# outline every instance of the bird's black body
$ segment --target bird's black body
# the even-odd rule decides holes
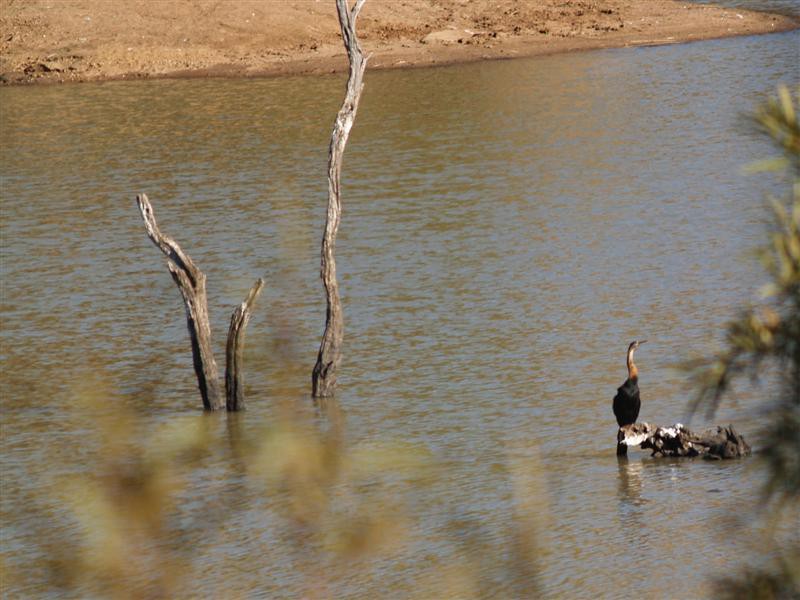
[[[635,423],[639,415],[641,404],[638,382],[638,370],[633,361],[633,357],[634,352],[644,341],[634,341],[628,346],[627,359],[628,377],[621,387],[619,387],[616,395],[613,401],[613,411],[620,427]]]
[[[616,395],[613,401],[613,411],[620,427],[626,425],[635,423],[638,417],[640,411],[641,403],[637,377],[633,379],[627,379],[622,386],[619,387]]]

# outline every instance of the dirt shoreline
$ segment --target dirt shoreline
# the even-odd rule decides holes
[[[333,1],[284,2],[261,0],[222,2],[211,0],[175,0],[167,3],[148,0],[0,0],[0,85],[189,77],[251,77],[338,72],[346,67]],[[785,31],[800,27],[800,22],[791,17],[666,0],[462,0],[372,0],[365,5],[358,23],[364,51],[371,53],[370,68],[406,68],[518,57],[603,48],[654,45]]]

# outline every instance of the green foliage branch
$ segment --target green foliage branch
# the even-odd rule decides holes
[[[766,373],[775,376],[778,394],[767,401],[763,449],[759,454],[766,476],[763,492],[765,505],[775,509],[770,513],[775,523],[788,512],[788,518],[794,520],[800,498],[800,122],[797,117],[800,106],[800,88],[793,94],[787,87],[781,87],[776,97],[770,99],[753,115],[752,120],[757,129],[767,135],[781,151],[780,156],[756,163],[749,168],[750,172],[779,171],[789,174],[790,192],[784,199],[770,198],[772,224],[768,242],[758,254],[771,280],[762,290],[762,301],[746,309],[727,327],[724,349],[708,360],[692,365],[698,392],[689,407],[692,413],[704,409],[709,416],[713,415],[737,378],[748,376],[757,382]],[[720,580],[719,591],[722,597],[777,598],[800,597],[800,548],[794,547],[779,554],[773,570],[749,569],[739,577]]]

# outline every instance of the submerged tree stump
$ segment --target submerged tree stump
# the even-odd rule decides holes
[[[183,297],[192,350],[193,363],[203,404],[205,410],[214,411],[227,407],[228,411],[242,410],[244,406],[242,363],[245,329],[249,320],[252,306],[264,286],[264,280],[260,277],[253,285],[244,301],[235,309],[231,319],[226,350],[226,374],[225,378],[226,398],[222,396],[216,362],[213,355],[206,291],[206,277],[174,239],[162,233],[158,226],[152,206],[146,194],[139,194],[136,198],[149,238],[167,257],[167,266]]]
[[[726,427],[717,426],[698,432],[693,432],[679,423],[670,427],[659,427],[644,423],[636,423],[622,427],[618,430],[617,441],[617,455],[626,456],[628,447],[635,446],[652,450],[651,456],[662,457],[688,456],[686,457],[702,456],[712,459],[724,459],[745,456],[751,454],[751,448],[731,424]]]
[[[194,367],[205,410],[217,410],[225,406],[219,383],[217,364],[213,355],[206,294],[206,277],[174,240],[161,232],[156,221],[152,206],[146,194],[139,194],[136,198],[149,238],[166,256],[168,269],[180,291],[184,301],[188,329],[190,336]]]
[[[226,347],[226,373],[225,377],[226,397],[226,406],[228,411],[232,412],[244,410],[243,357],[245,330],[250,319],[252,305],[260,293],[265,283],[264,278],[259,278],[253,285],[244,301],[235,309],[231,317]]]
[[[316,398],[333,396],[336,384],[338,367],[341,361],[343,334],[343,312],[338,288],[334,250],[337,233],[341,217],[341,172],[344,150],[355,119],[363,86],[363,77],[368,58],[363,55],[356,33],[356,20],[365,0],[357,0],[352,9],[348,8],[347,0],[335,0],[343,39],[350,65],[345,97],[334,124],[329,149],[328,172],[328,201],[327,216],[321,250],[321,276],[325,290],[327,304],[325,329],[312,375],[312,395]]]

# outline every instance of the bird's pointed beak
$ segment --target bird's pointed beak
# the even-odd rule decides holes
[[[647,342],[647,340],[642,340],[637,343],[640,345],[641,345]]]

